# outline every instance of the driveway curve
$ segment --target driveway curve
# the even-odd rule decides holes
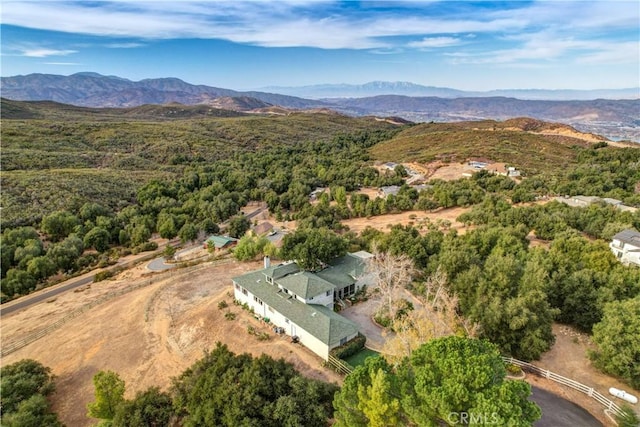
[[[601,427],[604,425],[583,408],[576,404],[552,393],[534,386],[532,386],[532,394],[530,399],[538,405],[542,411],[542,418],[535,423],[533,427]]]

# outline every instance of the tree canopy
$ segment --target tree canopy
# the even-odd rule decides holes
[[[433,426],[440,425],[461,425],[461,419],[489,421],[499,425],[529,426],[541,416],[540,408],[528,399],[532,389],[526,382],[505,380],[506,370],[497,347],[485,341],[452,336],[433,340],[417,349],[396,368],[391,367],[383,358],[370,358],[345,379],[345,383],[334,399],[336,426],[401,425]]]

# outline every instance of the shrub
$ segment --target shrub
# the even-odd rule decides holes
[[[218,306],[219,309],[224,309],[228,307],[227,301],[223,300],[219,302],[217,306]]]
[[[230,312],[226,312],[224,316],[226,320],[227,320],[231,321],[236,319],[237,315],[235,313],[228,311]]]
[[[96,273],[93,280],[94,283],[102,281],[112,277],[114,272],[107,270],[100,272]]]
[[[358,332],[358,335],[354,338],[343,345],[335,348],[330,351],[331,355],[339,359],[345,359],[357,353],[364,348],[366,341],[366,337]]]

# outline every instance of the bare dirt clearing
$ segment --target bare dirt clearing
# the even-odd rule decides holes
[[[127,383],[126,397],[131,398],[136,392],[154,385],[167,389],[172,379],[198,359],[218,341],[225,343],[235,353],[267,354],[277,358],[285,358],[304,374],[310,377],[330,382],[341,382],[341,377],[321,365],[321,359],[300,345],[291,343],[288,337],[278,337],[268,328],[239,307],[233,304],[231,278],[259,267],[260,263],[229,263],[219,265],[207,264],[165,272],[157,282],[115,298],[72,320],[43,338],[3,358],[2,365],[9,364],[24,358],[33,358],[50,367],[57,378],[57,391],[53,398],[53,407],[65,424],[71,426],[90,426],[96,421],[86,417],[86,404],[93,400],[92,376],[100,370],[112,370],[118,373]],[[33,330],[94,298],[101,289],[132,285],[150,277],[129,270],[113,281],[101,282],[82,292],[70,292],[49,303],[42,303],[2,320],[3,339]],[[246,332],[249,325],[270,334],[270,340],[261,342]],[[227,310],[237,314],[237,318],[229,322],[224,316]],[[218,308],[218,303],[224,299],[230,307],[222,310]]]
[[[416,211],[408,211],[396,214],[381,215],[368,218],[353,218],[341,221],[344,225],[348,226],[350,230],[359,233],[369,226],[382,231],[388,231],[390,227],[396,224],[404,225],[412,225],[426,232],[428,223],[438,224],[438,220],[443,221],[448,221],[451,226],[442,228],[456,229],[459,234],[464,234],[466,228],[464,224],[456,221],[456,218],[463,213],[467,212],[470,208],[455,207],[457,208],[442,209],[434,212]]]

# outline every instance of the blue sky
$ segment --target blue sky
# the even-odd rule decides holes
[[[158,77],[178,77],[188,82],[241,90],[272,86],[295,86],[328,83],[360,84],[375,80],[400,81],[470,90],[521,88],[568,89],[623,88],[640,86],[640,5],[639,1],[461,1],[383,1],[341,2],[292,0],[270,1],[46,1],[20,1],[2,0],[1,21],[1,76],[35,73],[70,74],[82,71],[90,71],[137,80]]]

